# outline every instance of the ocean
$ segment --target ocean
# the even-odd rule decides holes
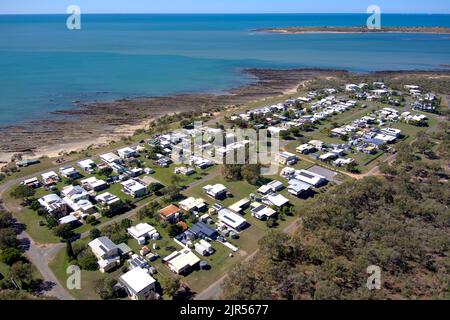
[[[146,14],[138,15],[124,14],[120,15],[81,15],[81,30],[67,30],[66,25],[67,15],[0,15],[0,126],[23,123],[31,120],[54,118],[52,111],[74,107],[74,102],[92,102],[144,96],[158,96],[189,92],[219,92],[248,83],[254,79],[241,73],[242,68],[287,68],[291,67],[344,69],[360,72],[379,70],[448,69],[450,65],[450,35],[418,34],[315,34],[289,35],[257,33],[252,30],[260,28],[295,26],[358,26],[365,25],[368,14],[288,14],[184,15]],[[450,15],[434,15],[391,14],[382,16],[382,26],[450,26]]]

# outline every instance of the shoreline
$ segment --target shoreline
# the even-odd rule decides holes
[[[275,28],[267,28],[252,30],[253,32],[282,34],[384,34],[389,33],[396,34],[437,34],[446,35],[450,34],[450,28],[446,27],[384,27],[380,29],[369,29],[366,27],[304,27],[291,26],[293,27]]]
[[[80,151],[84,149],[106,145],[113,141],[132,135],[136,130],[147,129],[150,123],[159,117],[176,113],[202,110],[206,112],[230,106],[246,103],[280,95],[294,94],[297,88],[303,81],[312,79],[322,74],[333,75],[346,73],[348,71],[319,69],[243,69],[242,74],[246,73],[255,77],[255,81],[237,88],[231,88],[222,94],[202,93],[184,93],[161,97],[143,97],[131,99],[121,99],[108,102],[82,103],[71,109],[54,111],[50,114],[63,115],[66,120],[37,120],[22,124],[4,126],[0,127],[0,167],[10,161],[13,154],[22,154],[23,158],[56,157],[62,152]]]
[[[222,94],[200,93],[185,93],[162,97],[154,97],[130,99],[122,99],[109,102],[82,104],[72,109],[53,112],[73,119],[61,121],[49,120],[33,121],[27,124],[0,127],[0,168],[7,163],[14,154],[21,154],[24,159],[37,158],[42,156],[57,157],[62,152],[79,151],[107,145],[111,142],[134,134],[136,130],[147,129],[151,122],[160,117],[171,114],[192,111],[215,112],[224,108],[262,100],[268,98],[290,94],[294,95],[300,86],[305,87],[307,83],[316,80],[329,81],[329,80],[345,82],[360,78],[386,77],[393,79],[415,76],[421,78],[440,76],[450,77],[450,70],[377,71],[359,74],[344,70],[310,69],[293,69],[244,69],[243,72],[255,76],[255,82],[236,88],[231,89]]]

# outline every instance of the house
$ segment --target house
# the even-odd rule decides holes
[[[171,222],[175,222],[180,216],[181,211],[180,208],[173,204],[170,205],[160,210],[159,213],[163,220]]]
[[[117,203],[121,201],[120,198],[108,192],[105,192],[95,197],[95,200],[99,203],[104,206],[109,206],[115,203]]]
[[[229,205],[229,209],[236,213],[240,213],[245,210],[249,206],[250,202],[250,200],[246,198],[244,198],[230,206]]]
[[[28,166],[40,163],[40,160],[36,159],[24,159],[26,160],[16,161],[15,163],[17,167],[28,167]]]
[[[75,227],[81,224],[79,220],[73,215],[70,214],[58,219],[59,224],[67,224],[74,228]]]
[[[182,166],[184,167],[178,167],[174,169],[174,173],[177,174],[182,174],[188,176],[194,174],[196,172],[194,168],[190,167],[186,167]]]
[[[307,170],[303,170],[296,171],[295,179],[302,181],[311,185],[315,187],[319,187],[327,182],[327,180],[325,177]]]
[[[262,202],[267,205],[271,206],[272,205],[278,208],[280,208],[288,204],[289,202],[289,200],[282,195],[273,193],[271,194],[266,195],[262,198]]]
[[[73,167],[71,166],[64,166],[66,167],[62,167],[59,169],[59,173],[65,178],[74,180],[79,178],[83,176]]]
[[[284,187],[284,185],[279,181],[274,180],[269,183],[265,185],[263,185],[256,191],[259,193],[263,195],[266,195],[270,193],[279,191],[283,189]]]
[[[22,185],[27,186],[33,188],[38,188],[42,185],[41,184],[37,178],[35,177],[33,178],[32,178],[25,180],[21,182]]]
[[[217,230],[214,229],[209,226],[203,222],[200,221],[193,225],[189,230],[195,237],[200,238],[209,238],[214,240],[217,238],[218,234]]]
[[[224,208],[218,211],[218,220],[224,225],[236,231],[239,231],[245,228],[248,224],[246,219],[228,209]]]
[[[143,174],[144,173],[144,169],[140,168],[132,168],[129,172],[132,177],[137,177]]]
[[[91,177],[80,181],[81,186],[86,189],[86,190],[91,191],[91,190],[96,192],[101,191],[107,188],[109,186],[108,185],[104,180],[98,179],[95,177]]]
[[[319,156],[319,159],[322,161],[326,161],[333,160],[338,158],[338,155],[334,154],[336,153],[329,152],[324,154],[323,154]]]
[[[311,191],[311,185],[305,182],[296,179],[293,179],[289,180],[288,192],[298,197],[303,196],[307,196]]]
[[[156,235],[159,239],[159,235],[157,231],[154,227],[147,223],[140,223],[135,226],[133,226],[127,229],[128,234],[136,240],[141,244],[145,243],[146,239],[151,239]]]
[[[125,147],[118,150],[117,151],[118,154],[121,159],[126,159],[131,158],[139,156],[138,155],[137,151],[129,147]]]
[[[347,158],[345,159],[343,158],[339,158],[333,162],[333,165],[340,167],[346,165],[350,164],[355,163],[355,159],[351,158]]]
[[[147,194],[147,187],[142,183],[138,181],[133,179],[131,179],[121,182],[121,184],[123,187],[123,192],[130,195],[135,198],[138,198],[143,196]]]
[[[88,243],[88,245],[91,249],[92,253],[95,255],[98,260],[99,270],[104,273],[119,265],[120,263],[119,251],[118,246],[111,241],[108,237],[104,236],[97,238]]]
[[[121,162],[121,161],[120,157],[113,153],[108,153],[100,155],[100,159],[107,164],[110,165],[113,163],[120,164]]]
[[[254,202],[250,205],[251,209],[251,215],[260,220],[266,220],[272,217],[276,214],[276,211],[266,205],[263,204],[258,202]]]
[[[177,274],[184,274],[191,270],[196,266],[197,266],[200,260],[191,250],[187,249],[182,250],[174,252],[162,259],[164,263],[166,263],[170,270]]]
[[[155,288],[156,280],[148,274],[149,273],[140,267],[136,267],[124,274],[119,278],[119,282],[124,286],[127,293],[132,300],[147,300],[150,295],[154,292]]]
[[[137,255],[138,254],[133,254],[131,258],[128,262],[130,266],[130,269],[139,268],[147,269],[149,266],[148,262],[141,256]]]
[[[220,200],[225,198],[227,194],[227,189],[224,185],[220,184],[216,184],[214,185],[207,185],[203,187],[203,190],[210,196],[215,199],[216,199]]]
[[[194,247],[195,251],[203,256],[205,256],[213,254],[215,250],[214,249],[211,244],[206,241],[202,239],[198,241],[200,242],[195,243]]]
[[[380,131],[385,134],[388,135],[393,136],[397,138],[399,138],[401,134],[401,130],[393,128],[382,128]]]
[[[67,203],[62,200],[58,195],[54,194],[50,194],[42,197],[38,199],[39,204],[48,212],[48,214],[58,219],[59,218],[65,216],[67,213]]]
[[[88,159],[80,161],[77,163],[79,167],[88,173],[91,174],[94,172],[94,167],[95,169],[96,165],[91,159]]]
[[[323,142],[319,140],[311,140],[307,143],[310,145],[314,146],[317,150],[321,150],[324,146],[325,145],[324,142]]]
[[[53,171],[48,171],[50,172],[43,173],[41,176],[45,186],[50,186],[58,183],[60,180],[59,176]]]
[[[296,151],[303,154],[308,154],[316,151],[316,147],[310,144],[302,144],[296,148]]]
[[[89,195],[86,190],[79,186],[67,186],[62,189],[61,193],[64,197],[63,199],[67,204],[73,211],[80,211],[87,214],[95,212],[94,206],[89,200]]]
[[[179,207],[185,211],[188,212],[197,211],[201,211],[205,210],[207,206],[205,202],[202,198],[198,198],[190,197],[179,202]]]
[[[295,154],[288,152],[282,152],[278,153],[278,160],[280,164],[287,165],[285,164],[291,165],[295,164],[298,160],[297,156]]]

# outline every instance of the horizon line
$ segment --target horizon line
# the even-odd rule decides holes
[[[266,15],[277,14],[284,15],[313,14],[356,14],[369,15],[372,13],[360,12],[198,12],[200,13],[192,12],[88,12],[84,13],[81,10],[81,14],[88,15],[95,15],[93,14],[102,15],[146,15],[150,14],[159,15]],[[381,13],[381,15],[450,15],[450,12],[446,13],[438,12],[419,12],[415,13],[407,12],[388,12],[384,13]],[[36,13],[24,12],[26,13],[0,13],[0,17],[2,15],[69,15],[69,13],[40,12]]]

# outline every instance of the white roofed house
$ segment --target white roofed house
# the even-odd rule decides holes
[[[121,162],[121,161],[120,157],[113,153],[108,153],[100,155],[101,160],[104,162],[109,165],[113,163],[120,164]]]
[[[59,176],[53,171],[48,171],[50,172],[43,173],[41,176],[45,186],[48,186],[52,185],[57,184],[60,180]]]
[[[68,186],[63,188],[61,192],[62,196],[64,196],[63,200],[64,200],[73,211],[80,211],[87,214],[95,212],[94,206],[89,200],[89,195],[87,191],[80,186]]]
[[[288,204],[289,204],[289,199],[280,194],[277,194],[273,193],[271,194],[266,195],[262,198],[262,202],[267,205],[272,205],[278,208],[280,208]]]
[[[302,144],[296,148],[296,151],[300,153],[305,154],[311,153],[316,151],[316,147],[310,144]]]
[[[67,203],[61,199],[58,195],[54,194],[50,194],[42,197],[38,199],[39,204],[48,212],[48,214],[58,219],[66,215],[67,213]]]
[[[207,208],[205,207],[207,206],[205,202],[202,198],[198,198],[190,197],[179,202],[179,207],[183,210],[187,212],[198,211],[202,211]]]
[[[288,152],[282,152],[278,153],[278,159],[279,163],[286,165],[287,164],[291,165],[296,163],[298,160],[297,156],[295,154]]]
[[[327,182],[327,180],[325,177],[307,170],[297,170],[295,174],[295,179],[305,182],[315,187],[319,187]]]
[[[118,246],[114,243],[106,236],[101,237],[97,238],[88,243],[88,245],[91,249],[91,250],[98,260],[99,270],[102,272],[106,272],[110,270],[120,264],[119,250]]]
[[[27,179],[21,182],[21,184],[32,188],[38,188],[42,185],[36,177],[32,177],[34,178]]]
[[[62,176],[68,179],[72,179],[72,180],[80,178],[82,176],[74,167],[70,166],[60,167],[59,171],[61,175]]]
[[[288,192],[298,197],[303,196],[308,196],[311,192],[311,185],[305,182],[296,179],[293,179],[289,180]]]
[[[250,204],[251,210],[251,215],[260,220],[266,220],[274,216],[277,212],[268,206],[264,204],[258,202],[254,202]]]
[[[245,228],[248,224],[246,219],[228,209],[224,208],[218,211],[218,220],[224,225],[236,231],[240,231]]]
[[[140,267],[136,267],[122,275],[119,279],[119,281],[124,287],[129,296],[133,300],[145,300],[149,298],[149,297],[155,289],[156,280],[152,277],[149,274],[146,270]]]
[[[108,184],[103,180],[99,179],[95,177],[91,177],[80,181],[82,187],[89,191],[91,191],[91,190],[96,192],[101,191],[107,188],[108,186]]]
[[[250,200],[246,198],[244,198],[230,206],[229,205],[229,209],[233,211],[233,212],[240,213],[245,210],[249,206],[250,202]]]
[[[120,183],[123,185],[123,192],[130,195],[135,198],[138,198],[143,196],[147,194],[147,186],[142,183],[138,181],[133,179],[130,179]]]
[[[227,189],[224,185],[220,184],[216,184],[214,185],[207,185],[203,187],[203,189],[206,193],[208,195],[215,199],[219,199],[217,200],[223,199],[225,198],[227,193]]]
[[[140,223],[135,226],[133,226],[127,229],[128,234],[136,240],[142,242],[149,238],[151,239],[154,235],[158,234],[158,238],[160,236],[159,235],[156,229],[152,226],[147,223]]]
[[[120,198],[108,192],[105,192],[95,197],[95,200],[103,206],[108,207],[112,205],[121,201]]]
[[[96,165],[91,159],[88,159],[80,161],[77,163],[79,167],[88,173],[90,173],[90,174],[94,172],[94,167],[95,169]]]
[[[192,270],[193,268],[197,266],[200,260],[191,250],[187,249],[182,250],[173,252],[161,260],[168,266],[170,270],[177,274],[185,274]]]
[[[118,150],[117,151],[118,154],[121,159],[126,159],[139,156],[138,155],[138,152],[135,150],[129,147],[125,147]]]

